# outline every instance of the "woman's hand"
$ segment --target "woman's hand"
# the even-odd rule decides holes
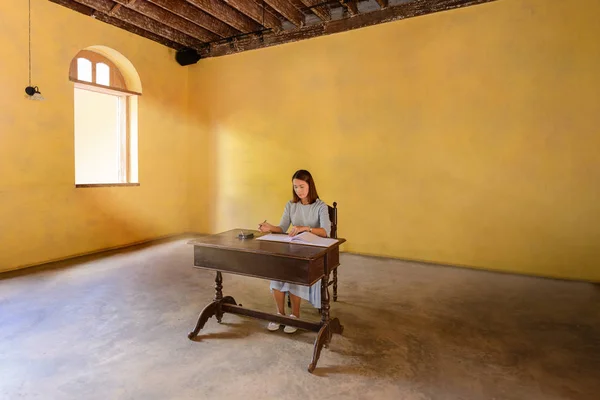
[[[298,234],[309,230],[309,227],[303,226],[292,226],[292,228],[289,233],[288,235],[290,236],[294,236]]]
[[[259,224],[259,231],[262,232],[273,232],[275,227],[269,223],[265,221],[265,222]]]

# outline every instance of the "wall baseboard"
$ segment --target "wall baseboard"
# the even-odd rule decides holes
[[[564,281],[588,283],[600,285],[600,281],[551,275],[522,272],[515,270],[493,268],[463,264],[455,264],[403,257],[385,256],[370,253],[354,252],[342,252],[345,253],[368,258],[394,260],[430,266],[453,268],[460,269],[467,269],[487,273],[501,274],[533,278],[546,279],[560,281]]]
[[[181,233],[176,233],[153,238],[149,238],[137,241],[109,247],[103,248],[81,253],[72,254],[68,256],[47,260],[40,262],[20,265],[6,270],[0,271],[0,278],[6,277],[5,274],[11,273],[11,275],[22,272],[28,272],[48,267],[56,263],[68,261],[73,261],[79,258],[96,255],[101,255],[104,253],[109,253],[117,250],[121,250],[143,245],[156,244],[173,240],[174,240],[184,237],[202,236],[203,234],[192,232],[185,232]]]

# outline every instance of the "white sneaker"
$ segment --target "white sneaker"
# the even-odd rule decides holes
[[[270,331],[276,331],[280,329],[281,324],[274,322],[269,322],[267,329]],[[277,314],[279,315],[283,315],[278,312]]]
[[[295,332],[299,329],[298,328],[291,326],[285,326],[284,328],[284,332],[290,334]],[[295,315],[291,314],[290,313],[290,317],[293,318],[298,318]]]

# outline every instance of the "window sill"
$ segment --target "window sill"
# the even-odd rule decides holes
[[[76,184],[75,187],[78,188],[85,188],[104,187],[127,187],[140,186],[140,184],[138,183],[107,183],[103,184]]]

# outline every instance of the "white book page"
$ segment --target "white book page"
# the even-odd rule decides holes
[[[300,234],[292,237],[284,234],[268,234],[257,238],[257,240],[275,241],[282,242],[294,243],[308,245],[312,245],[322,247],[328,247],[336,243],[337,243],[337,239],[328,238],[324,238],[316,235],[309,232],[304,232]]]
[[[255,238],[257,239],[255,240],[275,241],[280,242],[291,242],[292,237],[291,237],[286,234],[269,234]]]

